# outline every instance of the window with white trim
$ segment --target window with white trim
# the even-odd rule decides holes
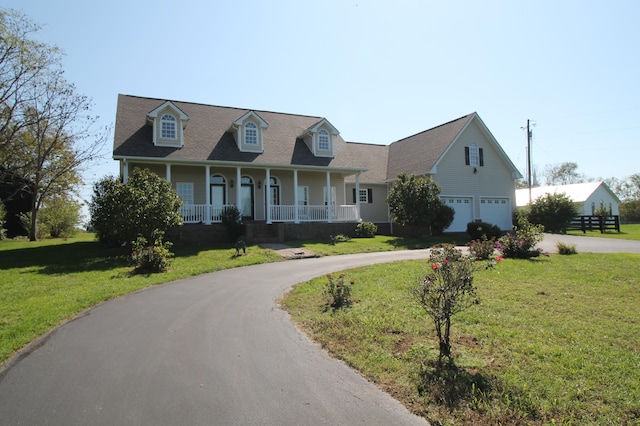
[[[161,137],[165,139],[177,139],[176,123],[176,119],[173,115],[169,114],[164,114],[161,119]]]
[[[479,158],[478,147],[477,143],[473,142],[469,144],[469,159],[470,165],[474,166],[478,166],[479,162]]]
[[[244,127],[244,143],[250,145],[258,145],[258,132],[256,124],[252,122],[247,122]]]
[[[194,186],[192,182],[176,182],[176,191],[183,201],[183,205],[194,205]]]
[[[322,151],[329,151],[330,149],[330,139],[329,132],[323,129],[321,129],[318,133],[318,149]]]
[[[476,142],[471,142],[469,145],[464,147],[465,151],[465,165],[472,166],[477,167],[475,166],[480,166],[480,167],[484,166],[483,149],[479,147]]]
[[[359,201],[362,203],[368,203],[369,201],[369,191],[366,189],[360,189],[359,192]]]

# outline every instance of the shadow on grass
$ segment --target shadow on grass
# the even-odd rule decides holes
[[[129,249],[117,247],[107,247],[97,242],[76,242],[68,244],[21,248],[2,251],[0,258],[0,269],[21,268],[39,268],[39,273],[48,274],[57,274],[87,271],[103,271],[126,265]]]
[[[452,411],[462,405],[476,405],[480,403],[486,403],[492,394],[493,386],[492,381],[478,372],[470,372],[457,366],[452,362],[429,361],[423,365],[419,374],[419,393],[432,399],[434,403],[444,406]]]

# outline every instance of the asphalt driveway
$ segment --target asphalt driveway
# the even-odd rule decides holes
[[[0,425],[238,425],[426,425],[424,420],[412,415],[398,402],[340,362],[332,359],[293,326],[286,313],[278,309],[276,301],[292,285],[329,272],[367,264],[428,257],[427,251],[406,251],[295,260],[222,271],[154,287],[104,303],[54,331],[21,356],[9,362],[0,376]]]
[[[425,425],[425,420],[412,415],[399,403],[312,343],[292,325],[287,314],[277,308],[277,299],[294,284],[334,271],[369,264],[428,257],[428,250],[418,250],[305,259],[227,270],[157,286],[107,302],[92,309],[41,339],[20,355],[7,363],[0,373],[0,425],[304,425]],[[578,252],[623,252],[640,253],[640,242],[569,236],[546,235],[541,248],[554,253],[557,240],[576,245]]]

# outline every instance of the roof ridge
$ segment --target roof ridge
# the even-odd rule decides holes
[[[438,128],[446,126],[460,120],[465,119],[477,113],[473,112],[468,114],[441,124],[425,130],[419,132],[409,136],[405,137],[393,142],[392,143],[400,142],[405,140],[427,132],[429,132]]]
[[[274,111],[256,109],[236,107],[220,105],[208,104],[200,102],[184,101],[172,99],[143,96],[135,95],[124,94],[120,94],[121,96],[125,96],[133,98],[162,101],[164,102],[168,101],[174,103],[190,104],[192,105],[210,107],[234,110],[245,111],[253,111],[257,113],[263,112],[264,113],[293,116],[302,117],[313,118],[326,119],[326,117],[315,115],[298,114]]]

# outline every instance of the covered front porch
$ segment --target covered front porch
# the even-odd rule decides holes
[[[205,224],[220,223],[224,209],[233,206],[237,207],[245,220],[254,220],[263,221],[267,224],[276,223],[354,223],[360,221],[360,197],[352,197],[346,193],[345,176],[356,175],[355,195],[359,193],[359,170],[331,169],[317,167],[259,168],[254,165],[239,166],[227,164],[211,164],[144,162],[138,160],[134,163],[125,160],[121,162],[122,175],[125,183],[131,170],[135,167],[145,167],[168,180],[184,202],[181,211],[184,223],[193,224],[200,223]],[[348,199],[354,203],[347,203]]]

